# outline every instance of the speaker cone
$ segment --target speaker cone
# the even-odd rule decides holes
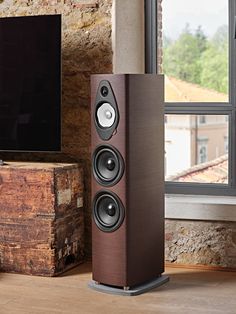
[[[113,107],[108,103],[103,103],[97,110],[97,116],[98,124],[103,128],[110,128],[114,124],[116,117],[116,113]]]
[[[93,214],[94,220],[99,229],[106,232],[111,232],[119,228],[121,224],[123,221],[125,213],[124,212],[124,208],[119,198],[115,194],[106,192],[100,192],[95,198],[93,206]]]
[[[124,169],[124,164],[123,159],[120,154],[115,148],[108,146],[102,146],[97,148],[94,154],[93,159],[93,172],[96,179],[99,183],[105,186],[110,186],[116,184],[120,179],[123,173]]]

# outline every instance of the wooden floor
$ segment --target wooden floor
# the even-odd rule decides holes
[[[236,273],[195,270],[191,270],[172,268],[166,269],[166,273],[170,276],[170,282],[161,287],[143,295],[134,297],[125,297],[108,295],[96,292],[87,288],[87,283],[91,277],[91,268],[90,264],[84,264],[61,277],[53,278],[49,278],[35,277],[20,275],[0,273],[0,314],[32,314],[37,313],[50,314],[57,313],[80,314],[92,313],[101,314],[145,314],[152,313],[161,314],[166,313],[197,314],[220,313],[224,314],[231,313],[236,313]]]

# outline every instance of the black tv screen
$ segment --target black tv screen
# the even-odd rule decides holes
[[[5,18],[0,18],[0,151],[59,151],[61,147],[61,47],[61,15],[45,15],[43,16],[11,17]]]

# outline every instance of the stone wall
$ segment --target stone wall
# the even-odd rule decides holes
[[[9,160],[34,161],[51,161],[76,162],[80,161],[84,164],[86,181],[85,183],[86,193],[85,207],[87,208],[86,213],[86,244],[87,252],[90,252],[91,243],[90,212],[90,146],[90,73],[112,73],[111,16],[112,0],[22,0],[0,0],[0,17],[54,14],[62,14],[62,125],[62,153],[58,154],[50,154],[18,153],[0,153],[0,159]]]
[[[170,263],[186,265],[200,265],[217,267],[236,268],[236,224],[233,222],[222,222],[200,221],[166,220],[166,249],[165,253],[166,261]]]

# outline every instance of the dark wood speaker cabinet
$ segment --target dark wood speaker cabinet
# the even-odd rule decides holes
[[[141,74],[119,74],[115,75],[92,75],[91,80],[91,106],[92,128],[92,155],[98,146],[103,145],[113,147],[120,153],[124,162],[124,172],[118,183],[111,186],[102,185],[92,175],[92,203],[98,193],[105,193],[110,192],[115,194],[123,204],[125,215],[119,228],[111,232],[107,232],[100,229],[95,222],[94,214],[92,220],[92,247],[93,269],[93,280],[100,283],[114,286],[131,287],[144,283],[161,275],[164,270],[164,108],[163,104],[164,80],[163,75]],[[118,124],[110,140],[102,140],[97,131],[95,120],[97,111],[102,102],[110,102],[104,97],[99,97],[102,82],[109,83],[116,100],[118,111]]]

